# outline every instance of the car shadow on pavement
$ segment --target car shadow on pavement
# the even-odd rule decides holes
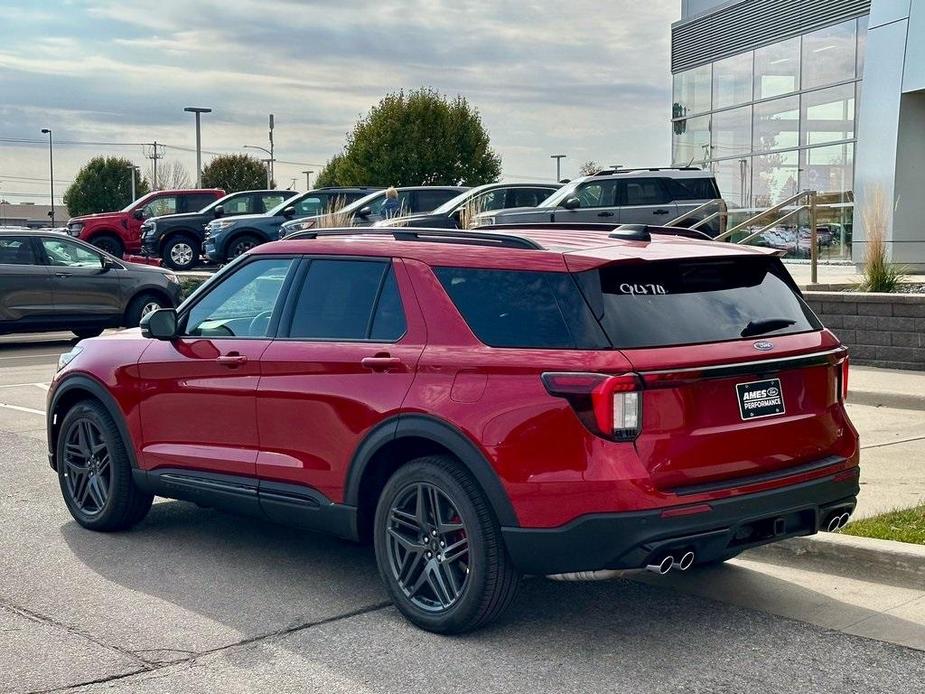
[[[168,603],[226,626],[249,638],[383,606],[388,599],[379,579],[371,547],[254,519],[237,517],[178,501],[156,502],[145,521],[129,532],[113,534],[92,533],[69,521],[60,530],[71,551],[86,566],[110,582]],[[706,598],[678,592],[669,586],[623,580],[592,583],[560,583],[538,578],[526,580],[518,600],[500,622],[465,639],[500,639],[511,648],[540,647],[548,636],[574,629],[583,643],[587,639],[617,647],[627,639],[651,641],[664,658],[709,657],[709,649],[727,650],[732,646],[715,635],[726,633],[733,642],[747,638],[756,621],[778,619]],[[822,609],[833,598],[757,572],[733,565],[709,569],[726,590],[786,595],[809,611]],[[850,606],[852,624],[879,613]],[[381,613],[389,624],[404,623],[396,611],[390,607]],[[808,630],[818,637],[819,629],[794,621],[790,624]],[[900,626],[904,619],[880,615]],[[171,636],[164,631],[165,649]],[[748,641],[747,648],[762,647]],[[696,653],[683,655],[690,646]]]

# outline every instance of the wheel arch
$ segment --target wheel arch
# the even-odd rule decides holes
[[[49,463],[56,471],[56,445],[61,422],[67,412],[80,401],[90,399],[97,401],[107,410],[116,425],[133,469],[137,469],[137,462],[125,418],[115,399],[99,381],[85,374],[76,374],[66,377],[55,387],[48,406],[48,415],[46,424],[48,444]]]
[[[167,229],[160,237],[158,241],[158,249],[162,250],[171,239],[178,236],[183,236],[191,238],[195,242],[201,242],[201,234],[199,234],[192,228],[188,226],[178,226],[178,227]]]
[[[114,227],[102,227],[92,230],[87,236],[86,241],[92,244],[94,240],[102,236],[110,236],[116,238],[123,247],[125,246],[125,241],[122,234]]]
[[[510,500],[490,462],[469,437],[450,423],[429,415],[399,415],[380,424],[369,432],[354,454],[347,476],[344,495],[344,503],[357,509],[357,526],[360,537],[366,536],[370,531],[378,495],[388,478],[400,467],[414,458],[432,454],[445,454],[454,456],[473,477],[485,495],[501,526],[517,527],[519,523]]]

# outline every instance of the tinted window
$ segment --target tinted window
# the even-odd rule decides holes
[[[295,338],[339,340],[395,340],[405,332],[405,319],[390,263],[371,261],[333,260],[313,260],[310,266],[294,310],[289,336]]]
[[[181,197],[181,205],[185,208],[180,211],[188,212],[197,212],[214,202],[216,198],[214,195],[200,194],[189,194]]]
[[[434,271],[461,314],[480,341],[494,347],[601,349],[608,345],[570,275],[563,273],[473,269],[469,268],[439,268]]]
[[[200,299],[187,314],[185,322],[186,327],[185,334],[191,336],[226,337],[266,337],[283,283],[293,263],[291,259],[270,258],[253,261],[239,266],[237,270]]]
[[[615,205],[615,199],[616,181],[612,180],[595,180],[581,185],[575,193],[580,200],[582,208],[607,207],[611,207]]]
[[[15,265],[29,265],[36,264],[36,260],[29,239],[12,237],[0,237],[0,264]]]
[[[51,266],[59,266],[93,268],[98,269],[102,267],[101,256],[85,247],[71,241],[42,238],[41,243]]]
[[[786,271],[778,260],[759,257],[715,260],[660,261],[625,265],[613,265],[575,275],[615,348],[655,347],[723,341],[817,330],[822,327],[786,279]]]
[[[413,212],[430,212],[452,198],[458,195],[459,191],[447,190],[420,190],[415,192],[414,207]]]
[[[664,179],[664,183],[667,185],[670,195],[673,200],[712,200],[720,197],[714,178],[702,177],[700,178],[670,179]]]
[[[551,195],[554,191],[553,190],[538,188],[517,188],[508,191],[506,207],[532,207],[537,205]]]
[[[644,178],[646,179],[627,180],[622,182],[624,189],[624,204],[628,206],[641,205],[653,205],[664,204],[670,201],[670,198],[658,179],[652,178]]]

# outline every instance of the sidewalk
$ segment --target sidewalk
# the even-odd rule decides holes
[[[790,262],[784,261],[784,265],[797,283],[802,289],[827,290],[837,291],[842,288],[846,289],[859,283],[862,278],[857,272],[855,264],[818,264],[817,285],[811,285],[811,265],[807,262]],[[914,274],[908,276],[907,281],[913,283],[925,284],[925,274]]]

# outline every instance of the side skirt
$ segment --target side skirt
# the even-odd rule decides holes
[[[302,485],[273,482],[240,476],[167,468],[154,470],[133,470],[133,480],[140,489],[158,496],[188,501],[238,514],[267,519],[282,524],[330,534],[349,540],[357,540],[357,508],[335,503],[316,490]]]

